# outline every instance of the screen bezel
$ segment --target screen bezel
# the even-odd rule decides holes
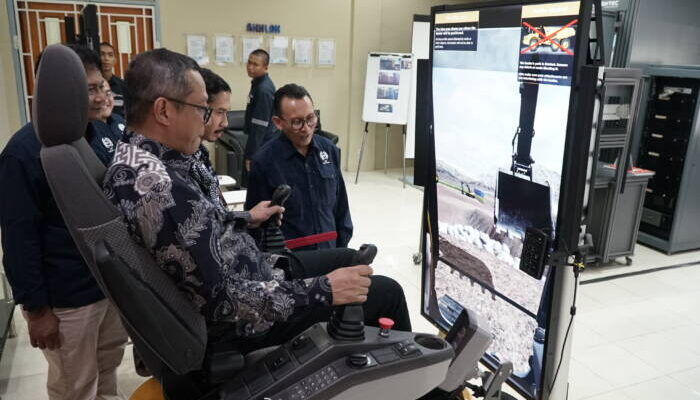
[[[580,0],[579,27],[575,45],[576,51],[574,58],[564,152],[563,158],[557,219],[555,226],[555,240],[553,244],[553,251],[568,254],[577,247],[580,225],[582,201],[576,194],[579,190],[572,190],[572,194],[567,193],[578,166],[573,164],[574,156],[582,151],[588,151],[588,143],[576,137],[575,121],[578,95],[578,85],[581,66],[586,65],[589,43],[592,0]],[[430,167],[424,193],[423,221],[421,234],[422,249],[421,315],[445,334],[449,331],[449,327],[436,320],[426,312],[426,298],[429,275],[431,267],[427,261],[437,264],[439,260],[443,261],[439,256],[439,239],[437,235],[437,203],[436,166],[433,122],[430,125],[428,154]],[[430,64],[431,68],[429,88],[430,92],[429,102],[430,114],[434,121],[432,80],[433,74],[435,17],[437,13],[481,10],[512,6],[565,2],[571,0],[525,1],[503,0],[499,1],[485,1],[467,4],[436,6],[431,8],[430,29]],[[529,399],[542,399],[542,396],[550,343],[549,337],[552,332],[552,294],[546,298],[547,321],[545,327],[546,332],[543,362],[539,385],[540,389],[534,397],[517,383],[513,377],[508,378],[508,384],[521,395]],[[486,354],[482,359],[482,364],[494,371],[499,363]],[[549,268],[548,280],[555,282],[557,268]],[[573,185],[581,185],[578,181],[573,179]],[[430,257],[425,256],[430,250]]]

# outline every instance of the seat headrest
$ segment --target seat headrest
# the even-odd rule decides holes
[[[46,147],[62,144],[69,144],[79,139],[85,135],[87,124],[88,95],[87,90],[87,79],[84,67],[78,55],[68,47],[58,44],[48,46],[43,52],[37,73],[32,110],[32,123],[39,141]]]

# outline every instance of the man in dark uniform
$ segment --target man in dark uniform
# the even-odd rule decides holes
[[[246,171],[250,171],[252,158],[260,147],[274,136],[276,130],[274,125],[271,121],[273,112],[273,103],[275,87],[267,72],[269,63],[269,55],[265,50],[257,49],[250,54],[247,64],[247,70],[248,76],[252,79],[244,121],[244,133],[248,135],[244,156],[245,160]]]
[[[245,208],[249,209],[263,199],[269,199],[277,185],[286,184],[292,186],[292,193],[285,205],[286,210],[282,226],[285,239],[299,239],[293,242],[300,249],[314,249],[346,247],[352,236],[353,228],[345,185],[340,169],[340,151],[330,140],[314,133],[317,120],[312,99],[303,87],[289,83],[275,93],[273,122],[282,133],[260,149],[253,158],[249,181]]]
[[[124,99],[125,81],[114,74],[115,52],[113,46],[109,43],[103,41],[100,45],[100,49],[101,71],[104,78],[109,84],[114,96],[114,108],[113,112],[125,118],[124,109]]]
[[[36,137],[32,124],[28,123],[14,134],[0,156],[0,186],[5,192],[0,198],[0,230],[2,234],[3,263],[16,302],[22,305],[31,345],[42,350],[49,365],[47,383],[49,399],[76,399],[119,398],[116,370],[121,362],[127,337],[117,311],[104,296],[90,272],[71,237],[53,197],[41,164],[40,155],[41,145]],[[69,46],[80,56],[86,71],[89,97],[86,139],[100,160],[106,165],[110,163],[118,142],[109,129],[96,129],[92,121],[99,120],[105,103],[105,93],[98,55],[84,46]]]

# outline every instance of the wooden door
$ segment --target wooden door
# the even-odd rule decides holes
[[[30,119],[35,76],[34,67],[39,55],[47,45],[46,23],[54,19],[59,19],[61,42],[65,44],[66,40],[64,25],[64,17],[74,17],[76,22],[76,35],[78,31],[78,17],[86,2],[55,1],[25,1],[15,0],[15,17],[17,29],[17,43],[20,60],[20,70],[23,86],[23,99],[25,106],[27,120]],[[97,6],[98,26],[101,42],[109,42],[114,46],[116,59],[114,73],[122,78],[128,64],[135,55],[154,48],[155,40],[155,25],[154,6],[140,6],[90,2]],[[119,39],[117,35],[117,26],[118,22],[126,22],[129,27],[131,46],[130,53],[119,53]]]

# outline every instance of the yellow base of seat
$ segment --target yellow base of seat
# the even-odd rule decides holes
[[[161,386],[158,381],[153,378],[150,378],[138,387],[130,397],[129,400],[165,400],[162,390]]]

